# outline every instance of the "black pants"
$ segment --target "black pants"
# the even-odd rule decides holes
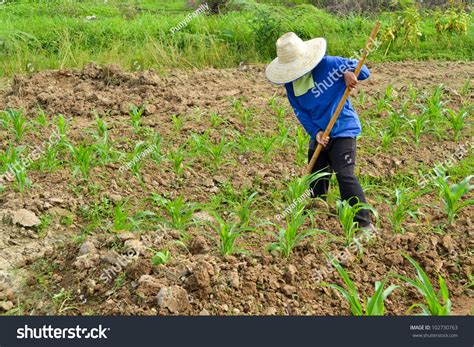
[[[321,152],[313,168],[313,172],[322,171],[331,173],[335,172],[339,186],[340,194],[342,200],[348,200],[352,206],[358,202],[366,203],[366,198],[358,180],[354,173],[356,153],[356,138],[335,138],[330,140],[327,146]],[[325,199],[329,188],[329,176],[318,180],[311,185],[313,198],[320,197]],[[370,216],[368,210],[364,209],[358,213],[354,219],[355,222],[359,222],[359,226],[363,227],[370,224]],[[308,151],[308,162],[310,161],[315,150],[315,144],[314,140],[310,142],[310,147]]]

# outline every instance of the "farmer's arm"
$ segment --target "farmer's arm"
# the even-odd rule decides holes
[[[313,138],[315,137],[317,133],[321,130],[312,122],[311,117],[308,113],[301,108],[297,100],[291,87],[286,84],[287,96],[289,101],[294,111],[295,115],[308,134]]]
[[[339,69],[344,72],[346,71],[355,72],[358,62],[358,60],[339,57],[335,57],[335,61]],[[370,72],[366,65],[364,64],[361,69],[358,77],[358,81],[367,79],[370,76]]]

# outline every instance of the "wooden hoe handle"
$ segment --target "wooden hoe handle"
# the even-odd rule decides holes
[[[361,58],[354,72],[357,78],[364,64],[369,51],[372,44],[374,42],[381,25],[380,21],[377,21],[373,29],[367,42]],[[346,87],[345,91],[326,129],[323,134],[323,138],[328,137],[343,107],[350,93],[350,89]],[[308,165],[306,170],[306,174],[311,174],[316,161],[322,149],[322,145],[318,144],[314,153]]]

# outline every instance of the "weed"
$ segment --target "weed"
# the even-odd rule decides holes
[[[52,217],[50,214],[46,213],[46,214],[41,215],[39,219],[40,219],[40,223],[36,228],[37,232],[40,237],[43,237],[47,229],[48,228],[52,221]]]
[[[225,122],[224,118],[216,112],[212,112],[210,115],[211,126],[214,128],[216,128]]]

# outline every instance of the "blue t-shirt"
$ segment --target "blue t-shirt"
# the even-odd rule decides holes
[[[344,93],[346,87],[343,75],[345,71],[355,71],[358,62],[355,60],[332,56],[325,56],[317,66],[312,71],[312,75],[315,86],[304,94],[296,97],[293,90],[293,82],[285,84],[288,98],[297,118],[311,138],[315,138],[317,132],[325,130],[336,108]],[[361,132],[361,125],[357,115],[348,98],[345,103],[337,120],[330,134],[331,138],[344,137],[357,137]],[[369,77],[370,73],[367,67],[364,65],[361,70],[357,80],[363,80]]]

